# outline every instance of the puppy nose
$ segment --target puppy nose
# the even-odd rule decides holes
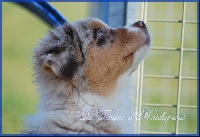
[[[143,21],[140,21],[136,22],[130,26],[137,27],[146,27],[145,23]]]

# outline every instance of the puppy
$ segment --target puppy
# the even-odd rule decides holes
[[[124,76],[128,77],[130,73],[136,69],[150,48],[150,37],[147,28],[143,22],[139,21],[131,25],[115,29],[110,28],[104,23],[97,19],[87,19],[72,23],[72,24],[67,23],[50,31],[34,50],[34,63],[35,79],[40,95],[40,100],[36,114],[28,117],[26,124],[25,133],[34,134],[78,134],[82,133],[89,134],[105,134],[134,133],[133,125],[134,123],[125,116],[132,115],[132,106],[131,93],[127,94],[123,87],[120,85],[120,81],[126,82],[124,80]]]

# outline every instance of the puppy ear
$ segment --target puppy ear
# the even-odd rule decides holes
[[[49,73],[53,73],[52,72],[56,75],[61,78],[63,78],[67,80],[72,79],[74,77],[78,70],[79,65],[77,61],[74,58],[70,57],[65,56],[67,57],[61,58],[62,57],[58,58],[55,58],[54,55],[50,54],[49,54],[45,59],[43,63],[43,70]],[[64,60],[64,58],[68,59],[66,60]]]
[[[42,46],[46,47],[45,53],[42,55],[43,61],[42,66],[44,71],[53,73],[59,77],[63,78],[67,80],[74,78],[78,72],[84,61],[84,55],[82,49],[81,42],[79,38],[78,34],[74,28],[69,24],[64,24],[64,25],[55,29],[49,33],[49,36],[47,36],[45,41],[43,42]]]

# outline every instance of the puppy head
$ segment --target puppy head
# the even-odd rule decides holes
[[[150,38],[146,27],[143,22],[137,22],[131,25],[116,29],[112,29],[108,27],[104,24],[98,21],[93,21],[90,23],[90,27],[93,31],[93,41],[89,45],[87,49],[86,56],[87,64],[86,69],[86,73],[88,77],[89,77],[98,83],[101,81],[109,82],[112,79],[117,79],[118,77],[132,66],[133,71],[138,67],[139,63],[147,52],[149,48]]]
[[[135,70],[149,49],[150,41],[150,37],[147,28],[144,23],[140,21],[135,23],[130,26],[126,26],[121,28],[114,29],[110,28],[100,20],[92,19],[88,19],[84,20],[78,21],[72,24],[65,24],[62,26],[56,28],[48,33],[46,37],[42,40],[40,45],[36,48],[35,53],[37,58],[35,60],[38,70],[48,75],[53,75],[60,79],[70,80],[81,77],[85,77],[88,84],[89,90],[101,94],[107,94],[114,87],[117,80],[120,75],[129,69]]]

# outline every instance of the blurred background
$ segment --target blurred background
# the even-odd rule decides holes
[[[2,96],[2,109],[3,134],[18,134],[23,128],[23,120],[24,116],[34,113],[38,100],[38,96],[35,85],[33,83],[32,49],[36,46],[38,41],[43,37],[49,28],[49,26],[27,10],[16,4],[3,2],[2,5]],[[146,22],[152,38],[152,48],[163,48],[180,49],[181,43],[181,37],[183,37],[183,47],[190,50],[183,51],[183,62],[181,65],[182,71],[181,76],[187,79],[181,79],[180,105],[191,106],[193,107],[180,108],[180,116],[185,115],[185,120],[179,122],[179,133],[197,133],[197,110],[195,106],[197,106],[197,22],[197,3],[186,3],[185,18],[186,22],[184,26],[184,31],[182,31],[182,27],[183,3],[172,3],[168,2],[156,3],[151,2],[146,4],[147,11],[146,16]],[[142,89],[142,97],[141,104],[143,104],[141,110],[146,109],[151,110],[156,108],[158,110],[155,115],[167,112],[167,115],[176,116],[176,107],[167,107],[147,106],[144,104],[177,104],[177,96],[178,84],[179,68],[180,50],[158,50],[152,49],[147,56],[144,62],[144,75]],[[90,16],[90,3],[51,2],[49,3],[53,6],[70,22],[86,18]],[[175,133],[175,121],[169,121],[165,123],[162,121],[152,121],[143,119],[141,122],[141,131]],[[155,78],[149,76],[169,76],[174,78]],[[165,22],[170,19],[173,22]]]

